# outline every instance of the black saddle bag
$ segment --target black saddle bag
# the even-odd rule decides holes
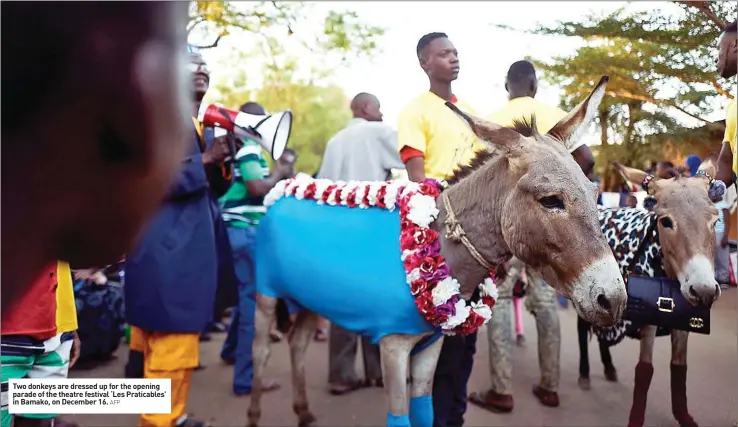
[[[691,306],[681,292],[679,281],[663,277],[653,277],[630,275],[628,279],[627,286],[628,298],[627,307],[623,317],[637,324],[647,324],[669,329],[673,329],[708,335],[710,334],[710,307],[695,307]]]

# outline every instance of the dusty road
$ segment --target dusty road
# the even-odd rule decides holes
[[[541,407],[530,391],[539,374],[535,341],[535,326],[532,316],[525,314],[527,346],[516,348],[514,377],[516,408],[512,413],[503,415],[489,413],[471,405],[467,413],[466,426],[621,426],[626,424],[632,394],[633,370],[637,360],[638,342],[627,339],[613,350],[613,357],[620,376],[620,383],[605,382],[595,341],[590,342],[592,390],[584,392],[577,387],[578,359],[575,313],[570,309],[560,311],[563,337],[560,395],[562,405],[556,409]],[[688,396],[691,413],[701,426],[730,426],[738,417],[738,305],[736,288],[725,292],[712,311],[712,336],[691,335],[689,349]],[[327,394],[327,344],[313,343],[308,350],[307,381],[311,408],[321,426],[382,426],[386,418],[382,391],[378,389],[365,389],[346,396],[335,397]],[[221,363],[218,355],[224,335],[215,335],[216,339],[201,346],[201,361],[207,367],[195,373],[188,410],[192,416],[209,421],[216,426],[244,426],[249,397],[236,398],[231,394],[232,368]],[[296,426],[296,419],[292,411],[288,347],[284,342],[274,345],[267,375],[278,379],[284,384],[281,389],[265,395],[261,426]],[[677,426],[671,415],[669,384],[670,339],[662,338],[657,341],[654,360],[655,372],[649,396],[646,426]],[[481,332],[470,390],[481,390],[489,385],[486,332]],[[122,346],[116,359],[104,366],[86,371],[72,371],[75,377],[100,378],[121,378],[128,348]],[[136,415],[77,415],[68,417],[85,426],[131,426],[137,423]]]

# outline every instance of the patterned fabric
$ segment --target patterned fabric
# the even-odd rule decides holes
[[[8,382],[12,379],[30,378],[37,379],[62,379],[67,378],[73,338],[73,334],[69,332],[64,332],[44,341],[25,336],[3,336],[0,348],[0,361],[2,365],[0,391],[1,389],[0,400],[1,404],[0,417],[0,426],[5,427],[10,426],[14,416],[8,413]],[[54,418],[57,414],[25,414],[24,418],[47,419]]]
[[[115,269],[107,274],[109,281],[104,285],[99,285],[90,280],[77,280],[74,284],[74,289],[78,320],[78,334],[82,343],[81,349],[80,360],[93,359],[106,359],[117,349],[125,333],[125,310],[122,283],[113,281],[120,278],[120,272]]]
[[[607,241],[613,252],[627,286],[627,278],[631,274],[653,277],[666,276],[662,264],[662,255],[657,228],[653,226],[651,235],[646,236],[646,231],[656,219],[655,214],[638,208],[621,208],[609,209],[598,206],[599,219],[601,227]],[[640,339],[642,325],[635,324],[628,320],[622,320],[614,326],[604,328],[592,326],[593,331],[601,342],[610,346],[616,345],[626,336],[635,339]],[[671,330],[660,327],[657,330],[657,336],[669,335]],[[638,260],[633,261],[636,252],[642,244],[646,246]],[[634,264],[631,272],[631,264]]]

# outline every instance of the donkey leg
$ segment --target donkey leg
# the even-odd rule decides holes
[[[410,427],[410,421],[408,413],[407,382],[409,355],[412,348],[422,336],[398,335],[388,335],[380,340],[380,349],[383,380],[388,404],[387,427]]]
[[[681,427],[697,427],[698,425],[689,413],[687,403],[686,385],[687,375],[687,354],[688,332],[684,331],[673,330],[671,334],[672,353],[670,369],[672,411],[675,418]]]
[[[298,425],[301,427],[307,426],[315,421],[314,415],[309,411],[306,391],[305,368],[305,354],[308,346],[312,339],[316,329],[318,317],[313,313],[303,309],[297,316],[289,337],[289,344],[290,348],[293,394],[293,409],[298,417]]]
[[[617,371],[613,364],[610,349],[607,345],[603,343],[598,341],[599,348],[601,360],[603,364],[604,368],[604,374],[607,381],[614,382],[618,381]]]
[[[581,316],[577,315],[577,325],[578,341],[580,356],[578,386],[584,390],[588,390],[591,388],[590,383],[590,370],[588,352],[588,333],[590,329],[590,324],[585,320]]]
[[[277,299],[257,293],[257,303],[255,317],[255,335],[253,343],[253,354],[254,374],[248,415],[249,427],[257,427],[261,413],[260,402],[262,391],[262,383],[264,371],[270,354],[270,328],[275,316]]]
[[[412,357],[411,364],[411,374],[412,378],[411,393],[411,398],[409,407],[410,415],[410,419],[412,427],[432,427],[434,418],[432,390],[433,388],[433,380],[436,367],[440,354],[444,338],[443,336],[431,345]]]
[[[635,369],[635,376],[632,405],[629,416],[628,427],[642,427],[645,420],[645,413],[647,402],[647,396],[654,370],[652,363],[653,348],[656,332],[656,326],[648,325],[644,325],[641,329],[640,352],[639,361]]]

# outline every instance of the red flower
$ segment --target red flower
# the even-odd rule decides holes
[[[434,199],[437,198],[440,193],[436,187],[428,184],[426,183],[420,183],[419,188],[420,186],[420,192],[425,195],[432,196]]]
[[[330,184],[323,192],[322,196],[321,194],[321,199],[323,202],[327,202],[330,194],[336,188],[336,184]]]
[[[496,303],[496,302],[492,297],[488,296],[485,296],[481,298],[481,301],[488,306],[489,306],[490,310]]]
[[[447,320],[447,316],[441,315],[438,314],[433,303],[431,293],[426,291],[417,295],[414,302],[420,313],[428,322],[435,326],[439,326],[439,325]]]
[[[382,185],[377,193],[377,204],[376,202],[377,207],[384,208],[382,209],[386,208],[386,204],[384,203],[384,199],[386,195],[386,185]]]
[[[484,317],[478,314],[473,310],[471,310],[469,315],[463,324],[459,325],[455,330],[459,333],[463,335],[468,335],[471,333],[476,332],[479,328],[485,321]]]
[[[344,189],[344,187],[340,187],[336,190],[334,199],[336,204],[339,205],[341,204],[341,196],[342,192]]]
[[[418,248],[418,246],[415,242],[415,234],[418,229],[418,227],[413,224],[413,227],[406,228],[405,230],[401,231],[400,242],[400,246],[402,250],[414,250]]]
[[[405,217],[401,217],[401,230],[405,230],[412,227],[417,227],[414,223]]]
[[[356,199],[357,192],[359,187],[355,187],[349,191],[347,198],[347,205],[352,208],[357,206]]]
[[[414,295],[414,296],[427,291],[429,286],[428,282],[422,279],[414,280],[411,284],[411,294]]]
[[[304,198],[307,199],[312,199],[315,197],[316,191],[316,184],[313,182],[306,187],[304,194]]]
[[[434,257],[427,256],[419,260],[419,269],[421,273],[432,273],[436,270],[438,266],[438,261]]]
[[[438,239],[438,233],[431,229],[423,228],[419,228],[413,232],[413,237],[414,241],[417,246],[425,245],[433,242]]]
[[[366,206],[371,206],[369,199],[370,185],[366,185],[364,191],[364,195],[361,201],[361,203],[365,205]]]

